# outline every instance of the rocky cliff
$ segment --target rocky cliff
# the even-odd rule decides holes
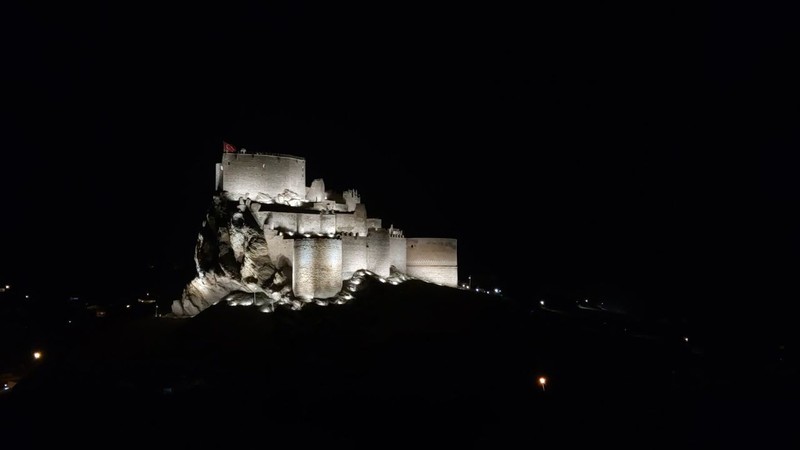
[[[277,270],[270,257],[269,250],[263,231],[251,211],[258,209],[258,205],[242,200],[237,204],[215,196],[200,230],[195,250],[197,276],[185,287],[181,299],[173,302],[172,311],[176,316],[193,316],[226,297],[249,299],[268,308],[277,302],[290,302],[291,292],[290,276]]]

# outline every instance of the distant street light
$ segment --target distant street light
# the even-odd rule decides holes
[[[42,353],[38,351],[35,351],[33,354],[34,359],[37,360],[41,359],[42,355]]]
[[[543,376],[541,377],[539,377],[538,381],[543,390],[544,392],[547,381],[547,379]]]

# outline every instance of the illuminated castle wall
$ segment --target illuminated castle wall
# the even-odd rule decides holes
[[[234,202],[248,201],[248,211],[263,229],[273,264],[291,274],[293,291],[299,298],[321,298],[332,297],[341,290],[343,280],[351,277],[355,271],[362,269],[370,270],[381,276],[388,276],[395,270],[423,280],[454,287],[458,285],[456,240],[429,238],[405,239],[402,230],[392,227],[384,228],[381,219],[369,217],[357,191],[349,190],[339,194],[329,194],[322,179],[313,180],[310,186],[306,186],[305,159],[297,156],[270,154],[249,154],[241,151],[237,153],[224,153],[216,171],[216,188],[226,200]]]
[[[307,299],[332,297],[339,293],[342,287],[342,240],[334,238],[321,237],[323,238],[304,238],[294,239],[293,250],[294,257],[293,268],[293,290],[296,297]]]
[[[288,189],[290,191],[305,197],[306,193],[305,176],[305,159],[289,155],[230,153],[223,153],[222,162],[217,165],[217,188],[227,192],[236,197],[249,197],[254,199],[255,194],[263,193],[274,197]]]
[[[367,266],[367,241],[365,237],[346,235],[341,235],[342,245],[342,278],[347,279],[351,277],[355,271],[366,268]]]
[[[457,264],[457,243],[456,239],[436,238],[408,238],[407,243],[407,274],[431,282],[452,286],[458,282]]]

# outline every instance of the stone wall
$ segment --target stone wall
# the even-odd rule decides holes
[[[292,286],[295,296],[302,299],[323,298],[331,298],[341,291],[342,285],[342,240],[333,238],[300,238],[294,240],[294,258]]]
[[[407,275],[426,281],[452,287],[457,287],[458,279],[458,274],[457,267],[443,266],[407,266]]]
[[[367,236],[367,225],[366,227],[367,213],[366,208],[364,204],[359,203],[355,205],[355,208],[353,213],[354,217],[354,232],[361,236]]]
[[[366,226],[364,220],[351,213],[323,214],[316,212],[308,212],[296,213],[292,212],[258,211],[253,214],[265,229],[272,229],[285,232],[289,231],[297,233],[321,233],[326,234],[339,232],[347,234],[353,233],[362,236],[366,236]]]
[[[367,239],[367,269],[381,276],[386,277],[390,275],[390,238],[387,230],[383,229],[370,230]]]
[[[277,231],[271,230],[265,228],[264,232],[268,247],[270,256],[274,265],[279,269],[290,268],[293,266],[293,260],[294,256],[293,243],[293,239],[284,239],[284,237],[280,236]],[[283,272],[288,275],[287,271]]]
[[[457,263],[457,240],[444,238],[407,238],[406,242],[407,254],[407,274],[425,280],[449,286],[457,287],[458,282]]]
[[[285,155],[257,154],[223,153],[220,173],[222,177],[222,190],[227,191],[230,198],[235,199],[241,196],[246,196],[254,200],[258,193],[263,193],[274,197],[288,189],[296,193],[301,197],[305,197],[306,192],[305,175],[305,159],[300,157]]]
[[[339,214],[336,214],[336,232],[351,233],[364,237],[366,236],[366,225],[365,218],[356,214],[346,213]]]
[[[355,219],[354,214],[336,214],[336,231],[344,233],[350,233],[355,231],[354,227]]]
[[[272,211],[267,214],[266,220],[263,225],[265,229],[271,229],[285,231],[297,232],[298,227],[297,220],[298,213],[284,212],[278,212]],[[260,211],[258,215],[260,216],[264,211]]]
[[[407,250],[407,265],[457,266],[457,240],[446,238],[406,238]]]
[[[367,238],[355,236],[341,236],[342,246],[342,279],[349,279],[355,271],[367,268]]]
[[[320,214],[320,233],[327,234],[336,233],[336,222],[337,216],[334,214]]]
[[[395,267],[396,270],[405,273],[407,270],[407,248],[406,239],[401,237],[390,237],[389,242],[390,265]]]
[[[320,213],[308,213],[304,214],[297,214],[297,231],[302,234],[303,233],[317,233],[321,232],[320,217]]]

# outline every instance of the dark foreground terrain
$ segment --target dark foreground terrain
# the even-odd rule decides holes
[[[132,445],[198,447],[347,445],[370,446],[446,446],[515,447],[547,443],[565,446],[576,443],[648,448],[666,446],[698,447],[716,444],[741,444],[768,448],[785,446],[795,438],[797,391],[789,382],[797,372],[779,367],[759,375],[761,382],[739,383],[753,367],[747,360],[719,362],[672,327],[611,312],[559,305],[531,309],[501,297],[439,287],[413,281],[395,287],[367,278],[356,299],[342,306],[308,306],[299,312],[283,309],[266,315],[251,307],[218,304],[190,320],[138,318],[86,335],[73,345],[47,355],[15,388],[0,397],[0,428],[4,441],[34,446],[47,444],[107,446]],[[537,383],[540,376],[548,378],[544,389]]]

